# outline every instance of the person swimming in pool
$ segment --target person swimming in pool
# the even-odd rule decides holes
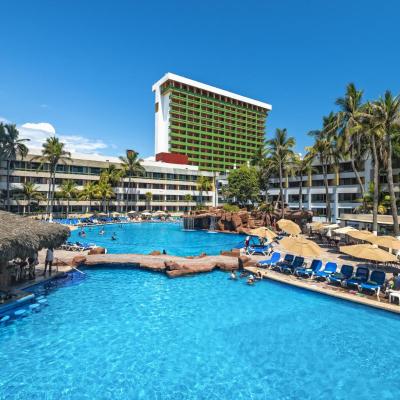
[[[251,273],[248,278],[247,283],[249,285],[253,285],[255,283],[255,279],[253,275]]]
[[[99,235],[104,235],[105,233],[104,227],[103,229],[102,227],[99,233]]]
[[[233,280],[237,280],[237,276],[235,270],[234,272],[233,268],[230,274],[230,279]]]
[[[114,232],[111,237],[111,241],[112,239],[113,241],[117,240],[117,237],[115,232]]]

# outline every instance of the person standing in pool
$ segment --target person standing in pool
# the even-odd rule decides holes
[[[51,276],[52,271],[51,270],[54,258],[54,251],[52,247],[51,247],[47,249],[45,261],[45,267],[43,275],[45,275],[47,270],[47,266],[49,269],[49,275]]]

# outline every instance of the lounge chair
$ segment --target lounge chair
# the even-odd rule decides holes
[[[386,278],[386,274],[382,271],[374,270],[371,274],[369,279],[367,282],[363,283],[359,286],[359,291],[367,290],[368,291],[372,291],[378,296],[379,296],[380,290],[384,283]]]
[[[263,260],[258,263],[259,266],[262,267],[272,267],[274,266],[279,262],[281,255],[279,252],[274,252],[273,254],[272,252],[271,258],[267,260]]]
[[[281,266],[287,266],[292,264],[294,260],[295,256],[291,254],[286,254],[283,260],[284,261],[278,262],[273,266],[274,271],[275,270],[281,270]]]
[[[320,260],[314,259],[311,264],[309,268],[305,267],[297,268],[294,272],[295,275],[298,276],[309,278],[310,276],[318,271],[322,268],[322,261]]]
[[[315,278],[318,279],[327,279],[327,277],[335,273],[337,269],[337,264],[333,262],[329,262],[325,264],[324,270],[317,271],[314,275]]]
[[[350,279],[352,277],[354,269],[353,266],[349,265],[342,265],[340,272],[336,272],[332,274],[327,277],[327,281],[332,284],[339,284],[341,285],[343,281]]]
[[[292,264],[290,265],[282,265],[280,268],[281,272],[285,273],[289,273],[293,274],[296,269],[301,268],[304,264],[304,257],[296,256]]]
[[[246,250],[246,254],[249,255],[261,254],[262,255],[267,256],[270,249],[270,246],[268,245],[250,245],[252,246],[248,246]]]
[[[355,276],[351,277],[351,278],[346,280],[343,282],[345,286],[350,287],[355,287],[358,289],[359,285],[360,285],[367,282],[369,277],[369,272],[370,272],[368,268],[363,266],[357,268]]]

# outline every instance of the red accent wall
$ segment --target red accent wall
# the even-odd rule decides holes
[[[157,153],[155,157],[156,161],[159,161],[167,163],[180,164],[187,165],[189,162],[188,156],[184,154],[172,153],[163,152],[161,153]]]

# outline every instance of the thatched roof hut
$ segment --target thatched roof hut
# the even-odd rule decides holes
[[[0,211],[0,264],[18,257],[23,258],[29,257],[42,248],[49,247],[58,247],[69,237],[70,233],[68,228],[60,225],[37,221],[29,218],[25,218],[8,212]]]

